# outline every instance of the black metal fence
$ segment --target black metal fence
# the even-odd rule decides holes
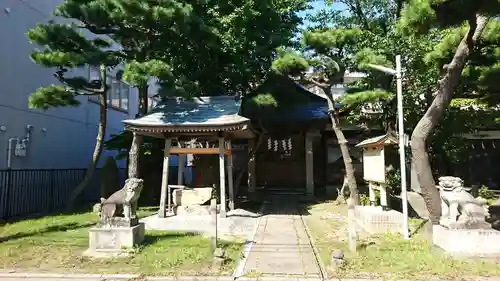
[[[0,219],[4,220],[14,217],[20,217],[35,214],[47,214],[64,208],[67,198],[75,187],[81,182],[85,175],[86,169],[35,169],[31,170],[0,170]],[[84,205],[93,202],[98,202],[100,195],[100,170],[98,169],[95,173],[91,184],[79,198],[78,205]],[[125,175],[125,170],[121,168],[120,172],[121,186],[123,183]]]

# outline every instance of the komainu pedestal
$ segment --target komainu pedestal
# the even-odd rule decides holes
[[[143,179],[131,178],[126,180],[124,187],[113,194],[107,199],[101,198],[101,202],[97,207],[100,216],[99,225],[89,230],[89,247],[85,255],[96,257],[113,257],[127,254],[144,240],[145,230],[145,225],[139,222],[136,214],[137,208],[137,201],[143,186]],[[117,215],[117,208],[122,208],[123,213],[123,217]]]
[[[438,187],[440,191],[442,211],[442,216],[440,220],[440,225],[433,226],[433,243],[452,255],[466,257],[500,257],[500,232],[492,228],[486,219],[489,215],[488,207],[484,199],[478,198],[474,198],[463,185],[463,180],[456,177],[440,177]]]
[[[144,241],[145,227],[144,223],[140,223],[130,227],[112,227],[108,228],[104,227],[96,227],[89,230],[89,253],[93,252],[96,253],[122,254],[127,252]]]

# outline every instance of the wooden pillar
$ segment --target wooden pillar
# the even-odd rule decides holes
[[[227,162],[228,185],[229,201],[229,209],[233,211],[235,206],[234,201],[234,191],[233,170],[233,162],[232,149],[231,140],[227,140],[227,147],[229,151]]]
[[[253,196],[255,194],[256,190],[256,152],[253,156],[249,154],[248,165],[248,177],[247,181],[248,185],[248,190],[249,196]],[[250,152],[255,145],[255,140],[251,138],[248,142],[248,153],[251,153]]]
[[[384,184],[379,184],[380,198],[380,203],[384,211],[385,210],[389,210],[388,201],[388,197],[386,189],[386,185]]]
[[[368,184],[369,190],[369,194],[370,206],[376,206],[376,199],[374,183],[370,182]]]
[[[159,208],[158,217],[162,218],[166,217],[166,209],[165,202],[168,196],[168,207],[170,210],[170,195],[168,191],[168,179],[169,163],[169,159],[171,144],[171,140],[172,139],[168,138],[165,141],[164,152],[163,169],[162,176],[161,191],[160,204]]]
[[[225,219],[226,215],[226,206],[225,185],[225,160],[224,149],[225,147],[224,142],[224,138],[219,138],[219,161],[220,183],[220,205],[221,203],[220,212],[220,217]]]
[[[183,185],[184,174],[185,158],[185,154],[179,154],[178,157],[178,175],[177,184],[179,185]]]
[[[313,164],[314,166],[313,151],[313,139],[312,141],[313,136],[309,133],[306,134],[305,142],[306,174],[306,195],[309,196],[314,196],[314,171]]]

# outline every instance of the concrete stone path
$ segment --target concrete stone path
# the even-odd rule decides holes
[[[253,243],[250,251],[242,274],[254,273],[278,275],[286,275],[316,277],[320,277],[320,268],[317,263],[304,225],[299,212],[298,198],[291,196],[272,197],[270,202],[265,204],[263,217],[260,220]]]

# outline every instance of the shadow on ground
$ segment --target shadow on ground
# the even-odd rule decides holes
[[[66,215],[77,215],[92,212],[93,206],[95,204],[87,204],[87,205],[76,207],[70,211],[62,210],[58,210],[48,213],[36,213],[23,216],[10,217],[10,218],[2,220],[0,218],[0,227],[8,223],[13,223],[20,222],[26,220],[31,220],[38,219],[46,217]],[[153,213],[158,211],[158,206],[139,206],[140,212]]]
[[[494,206],[489,206],[489,210],[490,216],[487,220],[490,224],[491,222],[492,227],[497,230],[500,230],[500,206],[492,205]]]
[[[167,232],[155,233],[147,232],[144,237],[144,240],[142,244],[141,242],[141,246],[146,246],[154,244],[160,241],[165,239],[169,239],[185,237],[190,237],[200,235],[194,232]]]
[[[49,226],[39,230],[30,232],[24,232],[6,236],[4,237],[0,237],[0,242],[7,242],[7,241],[19,239],[38,235],[50,233],[57,232],[72,230],[89,227],[95,225],[95,223],[87,223],[83,224],[75,223],[65,223],[67,224],[55,225]]]

